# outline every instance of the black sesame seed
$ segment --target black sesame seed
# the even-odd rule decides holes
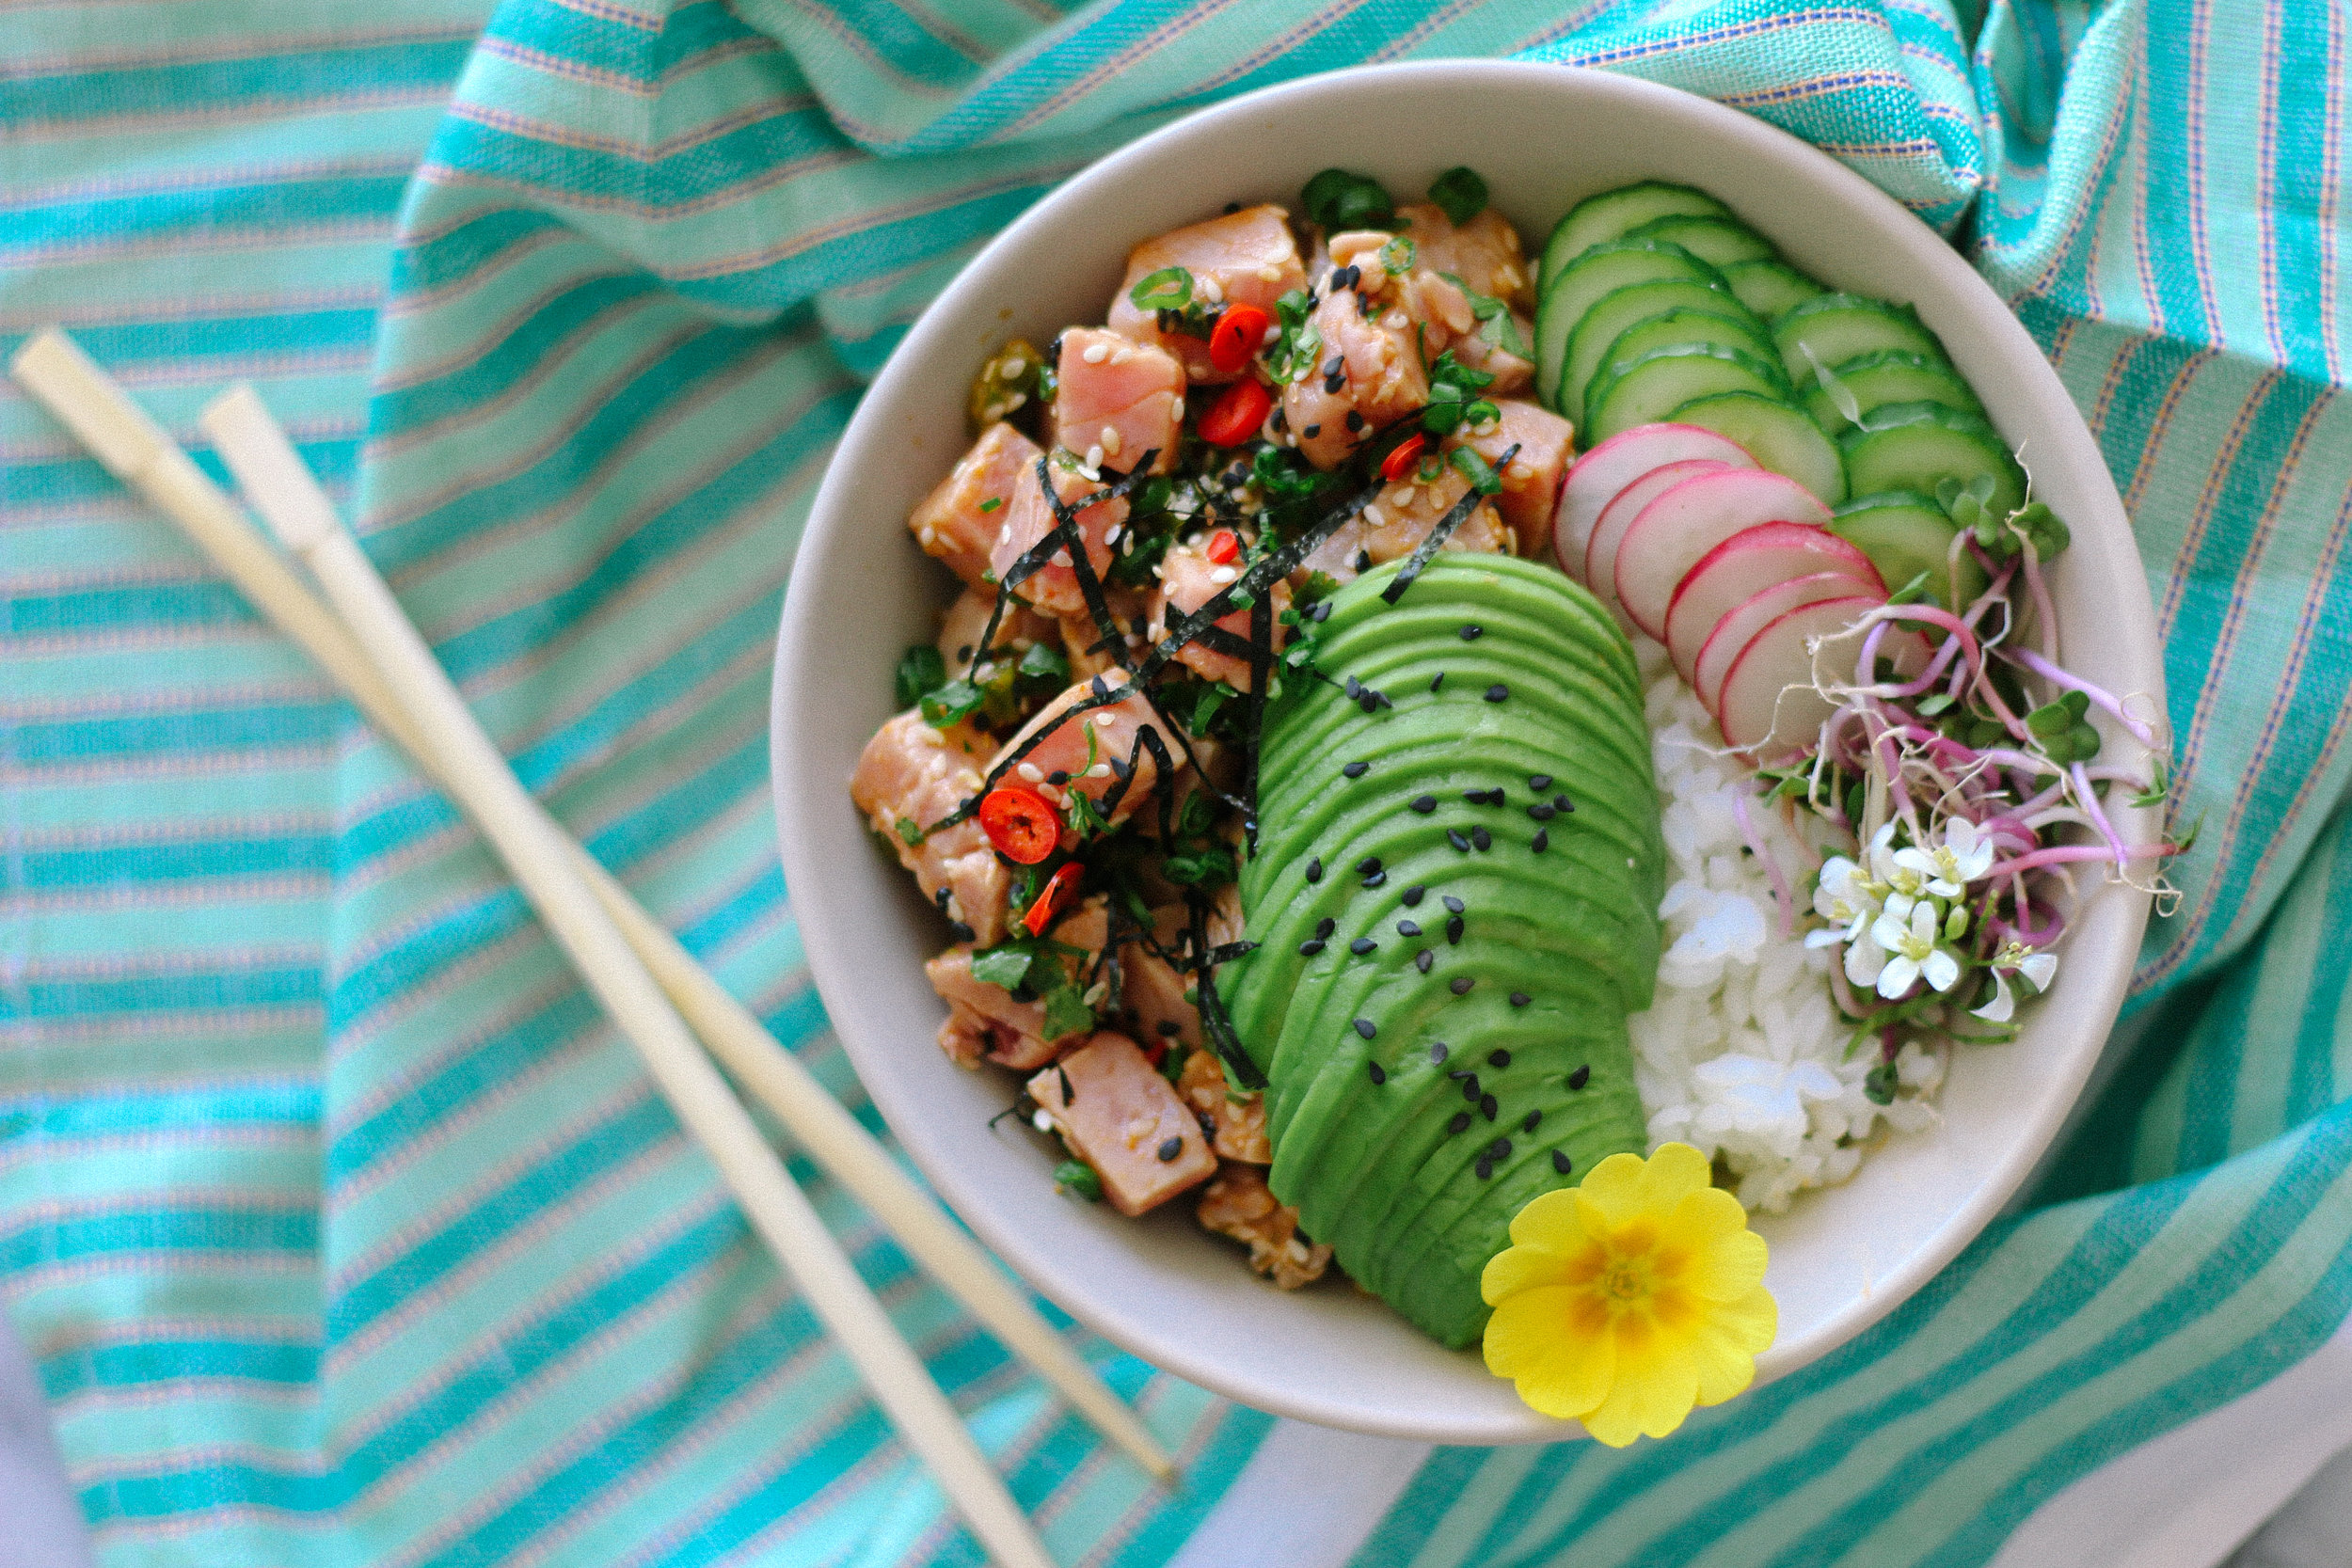
[[[1459,637],[1466,641],[1474,641],[1483,635],[1483,626],[1475,624],[1465,624],[1459,630]]]
[[[1346,428],[1352,433],[1359,432],[1364,428],[1365,422],[1364,417],[1358,411],[1350,409],[1345,418]]]
[[[1416,921],[1406,918],[1398,920],[1395,927],[1398,935],[1409,938],[1422,936],[1422,929]]]
[[[1320,422],[1306,425],[1301,432],[1303,437],[1311,440],[1319,436],[1321,429]]]
[[[1446,834],[1449,844],[1459,852],[1468,852],[1470,848],[1470,842],[1458,830],[1448,829]]]
[[[1369,763],[1362,761],[1355,761],[1344,765],[1342,770],[1344,776],[1350,779],[1361,777],[1368,769]]]
[[[1528,993],[1520,991],[1513,991],[1509,997],[1510,1005],[1515,1008],[1527,1006],[1533,999]]]
[[[1423,949],[1417,953],[1414,959],[1417,970],[1423,974],[1429,974],[1434,962],[1434,954],[1431,950]]]
[[[949,928],[955,941],[967,942],[975,941],[977,934],[972,927],[961,921],[951,921]]]
[[[1352,941],[1349,945],[1351,953],[1357,956],[1365,956],[1376,950],[1376,943],[1368,938],[1359,937]]]
[[[1344,677],[1343,689],[1348,699],[1352,701],[1359,696],[1363,689],[1358,678],[1351,673]]]
[[[1499,1136],[1489,1147],[1487,1151],[1488,1157],[1498,1162],[1509,1159],[1512,1151],[1512,1144],[1507,1136]]]
[[[1508,689],[1505,684],[1498,682],[1490,686],[1484,694],[1486,701],[1498,704],[1507,700],[1509,693]]]
[[[1572,1161],[1564,1151],[1556,1149],[1551,1151],[1550,1160],[1555,1172],[1565,1176],[1572,1171]]]
[[[1359,705],[1366,715],[1376,713],[1386,704],[1386,700],[1381,693],[1366,689],[1358,699]]]
[[[1534,852],[1541,853],[1548,849],[1549,840],[1548,831],[1539,829],[1532,841],[1531,847]]]
[[[1540,822],[1549,821],[1556,814],[1556,807],[1539,801],[1526,808],[1528,816]]]
[[[1226,215],[1235,214],[1241,211],[1240,203],[1236,201],[1228,201],[1222,210]]]
[[[1472,828],[1470,836],[1475,848],[1483,853],[1492,847],[1492,835],[1484,826]]]
[[[1344,376],[1337,372],[1325,376],[1324,385],[1327,393],[1337,394],[1342,390],[1344,385]]]
[[[1351,563],[1352,569],[1359,572],[1368,571],[1373,563],[1368,549],[1359,548]]]
[[[1359,875],[1368,875],[1380,871],[1383,865],[1382,860],[1376,856],[1370,856],[1359,862],[1355,868]]]
[[[1316,623],[1327,622],[1332,610],[1332,604],[1327,600],[1318,602],[1310,609],[1309,615]]]
[[[1171,1163],[1179,1157],[1182,1151],[1184,1140],[1180,1134],[1164,1140],[1158,1147],[1157,1157],[1163,1163]]]
[[[1057,786],[1065,785],[1069,783],[1069,775],[1066,770],[1057,769],[1047,775],[1046,782]]]
[[[1422,884],[1413,884],[1406,887],[1401,895],[1401,901],[1405,907],[1411,908],[1418,907],[1422,900],[1425,894],[1425,887]]]
[[[1305,873],[1307,880],[1311,883],[1319,882],[1323,875],[1323,868],[1321,860],[1317,857],[1311,860]]]
[[[1499,1111],[1499,1106],[1496,1097],[1490,1093],[1483,1094],[1479,1101],[1480,1113],[1490,1122],[1496,1121]]]
[[[1446,927],[1446,934],[1449,944],[1458,944],[1464,932],[1465,923],[1461,916],[1457,915],[1449,918]]]
[[[1469,1130],[1473,1118],[1470,1112],[1464,1111],[1455,1114],[1448,1122],[1449,1134],[1457,1135]]]
[[[1449,1069],[1448,1079],[1458,1083],[1474,1077],[1474,1072],[1468,1069]]]
[[[1175,1037],[1183,1032],[1183,1025],[1175,1020],[1166,1019],[1158,1022],[1155,1025],[1156,1032],[1163,1037]]]
[[[1482,1090],[1475,1074],[1465,1074],[1462,1088],[1463,1097],[1465,1101],[1474,1104],[1478,1102]]]
[[[1438,801],[1434,796],[1425,793],[1415,798],[1409,804],[1409,809],[1419,814],[1427,815],[1434,812]]]
[[[1451,1050],[1444,1041],[1433,1041],[1428,1048],[1432,1063],[1442,1064],[1447,1058]]]
[[[1387,1079],[1387,1072],[1377,1061],[1368,1062],[1370,1081],[1376,1086],[1384,1085]]]
[[[1450,982],[1450,988],[1453,993],[1458,996],[1466,994],[1472,989],[1474,982],[1472,978],[1465,976],[1455,978]]]
[[[1450,912],[1458,915],[1466,912],[1466,905],[1462,899],[1454,895],[1442,895],[1442,902]]]
[[[1510,1065],[1512,1058],[1510,1052],[1506,1049],[1499,1049],[1489,1053],[1488,1064],[1498,1069],[1505,1069]]]
[[[1440,672],[1432,678],[1429,689],[1432,693],[1438,692],[1441,687],[1445,677],[1445,672]]]
[[[1576,809],[1573,803],[1565,794],[1558,794],[1553,799],[1552,803],[1556,810],[1563,813],[1571,813]]]
[[[1566,1080],[1567,1087],[1573,1091],[1581,1091],[1589,1083],[1591,1069],[1587,1064],[1571,1071]]]
[[[1475,1166],[1475,1172],[1478,1179],[1483,1181],[1491,1180],[1493,1173],[1493,1167],[1490,1160],[1482,1154]]]
[[[1302,942],[1297,950],[1301,956],[1313,957],[1324,951],[1326,946],[1325,941],[1321,939],[1311,939]]]
[[[1353,1021],[1353,1026],[1360,1037],[1368,1040],[1374,1038],[1377,1032],[1376,1024],[1371,1019],[1359,1017]]]
[[[1327,376],[1339,374],[1344,370],[1344,354],[1335,354],[1324,366],[1323,373]]]
[[[1540,1109],[1531,1109],[1523,1119],[1521,1124],[1523,1132],[1532,1133],[1541,1122],[1542,1113]]]
[[[1387,879],[1387,872],[1378,871],[1364,877],[1359,884],[1366,889],[1375,889],[1384,885]]]
[[[1540,792],[1549,787],[1552,782],[1552,776],[1549,774],[1537,774],[1530,777],[1529,784],[1531,790]]]
[[[1335,919],[1327,916],[1319,921],[1314,930],[1315,937],[1319,939],[1327,939],[1335,930]]]

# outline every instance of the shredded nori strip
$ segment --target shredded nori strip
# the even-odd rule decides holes
[[[1486,498],[1485,493],[1473,485],[1433,527],[1428,535],[1417,545],[1392,581],[1380,592],[1383,600],[1393,607],[1455,531]],[[1512,444],[1493,467],[1499,471],[1508,467],[1520,448],[1518,443]]]

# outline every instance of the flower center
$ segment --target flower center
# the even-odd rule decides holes
[[[1612,1262],[1604,1274],[1600,1282],[1603,1292],[1614,1303],[1626,1304],[1640,1300],[1650,1292],[1646,1271],[1631,1260],[1619,1259]]]

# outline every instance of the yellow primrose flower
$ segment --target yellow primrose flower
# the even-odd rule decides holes
[[[1686,1144],[1669,1143],[1648,1159],[1624,1152],[1599,1162],[1578,1187],[1547,1191],[1525,1205],[1511,1222],[1511,1245],[1488,1260],[1482,1276],[1483,1298],[1493,1309],[1483,1350],[1490,1371],[1514,1380],[1521,1399],[1544,1415],[1581,1420],[1592,1436],[1612,1447],[1627,1447],[1638,1433],[1661,1438],[1680,1426],[1694,1405],[1716,1405],[1744,1390],[1754,1379],[1755,1356],[1771,1344],[1777,1327],[1776,1304],[1762,1285],[1768,1250],[1735,1196],[1710,1185],[1708,1159]]]

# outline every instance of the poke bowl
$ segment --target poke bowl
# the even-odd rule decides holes
[[[1778,1329],[1754,1361],[1759,1382],[1818,1359],[1895,1307],[1969,1243],[2048,1149],[2092,1069],[2124,993],[2162,839],[2161,662],[2142,567],[2103,460],[2051,367],[1997,297],[1935,233],[1835,160],[1753,119],[1673,89],[1597,72],[1491,61],[1346,70],[1191,114],[1073,176],[987,245],[913,326],[844,434],[798,547],[777,654],[771,744],[784,867],[813,975],[845,1051],[893,1132],[957,1213],[1032,1287],[1123,1350],[1255,1408],[1366,1433],[1477,1445],[1574,1436],[1480,1361],[1477,1255],[1446,1250],[1529,1194],[1581,1180],[1597,1151],[1698,1142],[1765,1242]],[[1935,831],[1864,776],[1883,749],[1963,804]],[[2026,871],[2065,876],[2061,980],[2029,962],[2055,891],[2026,895]],[[1962,890],[2010,832],[2016,897]],[[1391,1140],[1444,1179],[1406,1196],[1381,1164]],[[1945,865],[1940,900],[1890,867],[1901,843]],[[1120,568],[1152,516],[1170,517],[1145,567]],[[1791,1105],[1809,1141],[1758,1152]],[[1149,855],[1134,887],[1094,841]],[[1735,1048],[1677,1046],[1702,1014]],[[1119,1103],[1124,1152],[1086,1119]],[[1791,1057],[1789,1029],[1843,1041]],[[1338,1043],[1291,1044],[1308,1015]],[[1202,261],[1201,232],[1246,255]],[[1496,746],[1493,780],[1459,768]]]

